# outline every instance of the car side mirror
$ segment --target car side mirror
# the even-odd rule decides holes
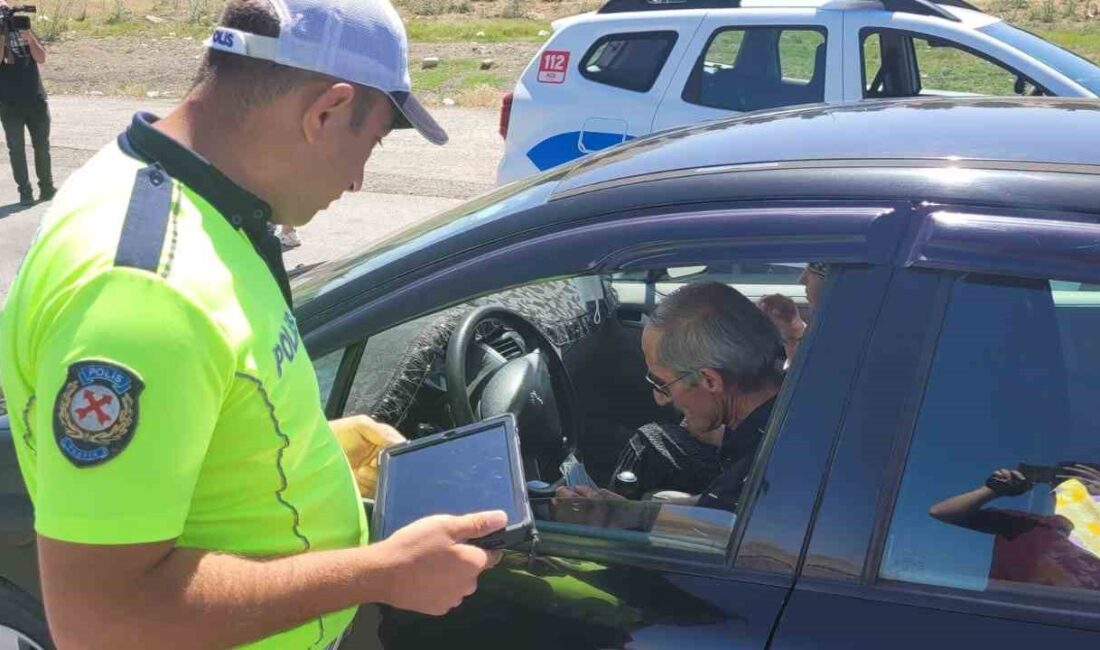
[[[1021,76],[1017,76],[1014,86],[1014,92],[1018,95],[1022,95],[1026,94],[1027,88],[1027,81]]]

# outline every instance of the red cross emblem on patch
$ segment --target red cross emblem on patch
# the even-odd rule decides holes
[[[71,406],[73,421],[81,428],[88,431],[101,431],[111,426],[118,419],[120,402],[117,395],[108,387],[97,385],[93,385],[79,390]]]
[[[142,381],[131,371],[121,366],[103,361],[83,361],[70,365],[67,379],[56,399],[54,410],[54,430],[55,438],[63,455],[77,467],[88,467],[104,463],[122,452],[129,443],[137,427],[139,411],[139,397],[144,388]]]

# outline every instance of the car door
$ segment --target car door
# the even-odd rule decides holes
[[[646,532],[609,526],[540,519],[538,544],[506,554],[504,561],[481,579],[478,592],[450,614],[438,619],[385,609],[379,636],[387,649],[421,648],[443,639],[459,647],[528,648],[765,647],[790,588],[834,437],[878,309],[877,304],[890,276],[889,259],[900,238],[902,213],[894,206],[824,208],[800,206],[762,209],[709,210],[692,219],[690,214],[651,215],[616,223],[614,247],[603,255],[602,273],[626,272],[658,263],[661,267],[717,266],[732,259],[745,264],[789,264],[799,260],[836,260],[810,330],[779,397],[762,450],[737,514],[683,506],[661,511],[671,517]],[[594,247],[606,246],[609,241],[594,242],[589,228],[582,227],[515,250],[495,250],[493,261],[515,269],[522,259],[530,265],[572,257],[592,259]],[[460,292],[463,280],[440,274]],[[424,288],[438,296],[442,286]]]
[[[973,648],[1096,647],[1100,640],[1100,449],[1097,441],[1100,350],[1093,332],[1100,321],[1100,287],[1094,250],[1100,232],[1099,215],[1025,215],[937,205],[919,213],[921,239],[904,253],[888,289],[849,407],[801,573],[774,639],[773,648]],[[1052,468],[1048,484],[998,478],[997,469],[1033,472],[1028,466]]]
[[[652,126],[654,131],[726,117],[740,112],[819,102],[841,102],[843,95],[841,76],[842,64],[842,23],[840,11],[807,9],[737,9],[709,13],[700,25],[656,112]]]
[[[1009,96],[1032,95],[1081,96],[1083,90],[1049,67],[1000,41],[960,23],[897,12],[892,13],[879,10],[854,10],[844,12],[845,44],[843,94],[844,101],[891,97],[940,96]]]

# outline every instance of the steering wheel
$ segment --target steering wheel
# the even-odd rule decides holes
[[[532,323],[517,313],[496,305],[488,305],[473,310],[460,322],[449,340],[446,357],[447,398],[456,424],[460,426],[505,413],[511,413],[516,417],[526,478],[552,483],[561,478],[560,465],[569,454],[575,452],[581,429],[577,400],[569,373],[550,340]],[[498,366],[467,367],[471,360],[470,347],[475,342],[480,323],[493,319],[521,336],[530,352]]]

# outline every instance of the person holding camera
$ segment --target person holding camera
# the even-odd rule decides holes
[[[928,515],[944,523],[995,536],[988,576],[993,587],[1001,583],[1025,583],[1100,590],[1100,524],[1096,514],[1100,509],[1100,463],[1064,462],[1055,467],[1021,465],[1020,469],[1001,468],[993,472],[980,487],[942,500],[930,508]],[[1049,491],[1052,514],[988,507],[989,503],[1001,498],[1023,496],[1038,486]]]
[[[53,182],[49,149],[50,119],[46,95],[37,66],[45,63],[46,55],[45,50],[31,29],[26,17],[17,15],[21,7],[12,8],[5,0],[0,0],[0,37],[3,47],[3,54],[0,60],[0,117],[5,135],[13,174],[20,196],[20,205],[29,206],[35,204],[26,157],[24,131],[29,132],[34,151],[35,169],[39,184],[39,200],[46,201],[51,200],[56,192]]]

